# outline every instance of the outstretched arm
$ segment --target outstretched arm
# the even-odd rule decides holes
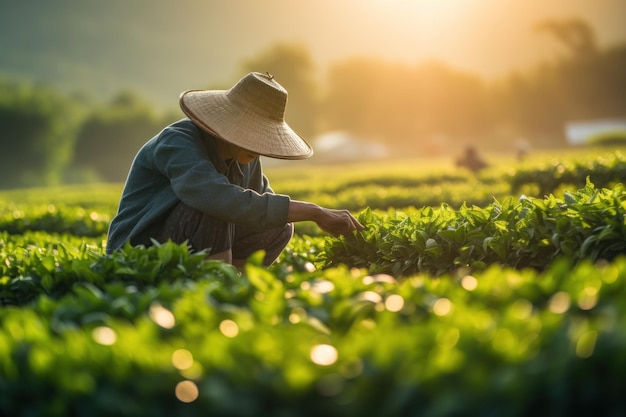
[[[334,236],[349,234],[351,232],[355,230],[361,230],[365,227],[347,210],[340,210],[324,208],[313,203],[294,200],[291,200],[289,208],[288,221],[292,222],[307,221],[313,221],[324,231]]]

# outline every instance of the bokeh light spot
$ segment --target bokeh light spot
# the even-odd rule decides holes
[[[373,291],[366,291],[362,293],[357,297],[361,300],[367,301],[371,302],[375,304],[382,302],[382,296],[379,294]]]
[[[580,292],[578,302],[578,306],[583,310],[589,310],[593,308],[597,303],[598,298],[597,296],[598,290],[593,287],[587,287]]]
[[[109,327],[105,326],[100,326],[93,329],[92,334],[93,339],[98,343],[102,345],[106,345],[109,346],[114,344],[117,340],[117,336],[114,330]]]
[[[334,290],[335,286],[334,285],[331,281],[325,280],[316,280],[311,289],[316,292],[323,294],[325,294],[329,293]]]
[[[183,370],[188,368],[193,365],[193,356],[191,352],[185,349],[179,349],[174,351],[172,355],[172,363],[176,369]]]
[[[400,311],[403,307],[404,305],[404,301],[403,297],[397,294],[392,294],[387,297],[385,301],[385,307],[388,311],[392,312],[396,312]]]
[[[338,357],[338,353],[335,347],[331,345],[325,344],[314,345],[311,350],[310,355],[311,360],[316,364],[323,366],[327,366],[331,365],[337,361]]]
[[[469,275],[467,275],[462,279],[461,284],[464,289],[468,291],[472,291],[476,289],[478,284],[478,283],[477,279],[473,276]]]
[[[452,308],[452,303],[449,299],[445,298],[439,298],[433,305],[433,312],[438,316],[445,316],[451,312]]]
[[[231,338],[233,338],[238,335],[239,331],[238,325],[233,321],[228,319],[226,319],[221,322],[219,326],[220,332],[225,336]]]
[[[174,327],[175,323],[175,318],[172,312],[162,306],[158,303],[153,303],[150,308],[149,313],[150,318],[158,325],[166,329],[170,329]]]
[[[189,368],[184,369],[180,370],[180,374],[184,377],[191,380],[196,380],[202,377],[203,373],[204,373],[204,369],[201,364],[196,361],[193,361],[193,362]]]
[[[178,383],[175,388],[175,394],[178,400],[182,402],[189,403],[195,401],[199,395],[199,391],[197,386],[194,382],[189,380],[185,380]]]
[[[571,300],[569,294],[565,292],[561,291],[554,294],[550,299],[548,303],[548,307],[550,311],[556,314],[563,314],[569,309]]]

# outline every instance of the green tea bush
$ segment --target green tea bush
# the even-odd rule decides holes
[[[576,188],[582,186],[588,177],[597,187],[611,187],[615,184],[626,182],[626,153],[617,150],[613,152],[602,152],[598,154],[590,151],[591,155],[565,158],[552,158],[542,162],[533,161],[527,164],[523,164],[509,173],[511,192],[517,193],[531,186],[539,196],[543,196],[561,190],[565,187],[572,187]]]
[[[4,415],[93,416],[136,416],[265,415],[272,416],[535,415],[539,416],[616,415],[626,404],[621,392],[626,360],[626,259],[620,256],[611,263],[582,262],[572,268],[569,263],[557,262],[542,273],[493,266],[478,275],[456,274],[435,278],[420,274],[398,281],[390,276],[340,268],[288,272],[277,275],[259,266],[261,257],[253,258],[243,275],[221,262],[203,262],[172,243],[143,250],[125,249],[115,257],[103,257],[95,268],[113,272],[101,282],[75,281],[65,295],[54,299],[42,293],[29,307],[6,306],[0,309],[0,409]],[[169,273],[152,275],[155,264]],[[76,280],[73,271],[67,271],[69,281]]]
[[[78,282],[99,286],[110,282],[121,281],[140,290],[161,281],[183,278],[193,280],[210,270],[213,277],[220,271],[231,271],[219,262],[206,262],[204,252],[191,253],[186,245],[160,244],[147,248],[126,246],[123,250],[104,257],[105,236],[89,241],[70,235],[47,234],[40,232],[30,232],[24,235],[11,235],[0,231],[0,305],[25,305],[42,294],[55,299],[64,295]],[[312,269],[312,260],[321,249],[323,242],[322,238],[302,237],[296,236],[272,267],[273,272],[285,274]]]
[[[52,233],[65,233],[80,236],[93,237],[106,234],[111,217],[108,213],[99,212],[94,210],[89,211],[80,206],[69,206],[62,204],[27,205],[11,203],[0,204],[0,230],[13,234],[21,234],[28,231],[44,231]]]
[[[605,132],[597,134],[592,136],[587,140],[587,144],[593,146],[608,146],[606,147],[626,146],[626,130],[615,130],[613,131]]]
[[[396,212],[382,216],[366,209],[358,218],[368,228],[352,235],[330,240],[320,258],[324,267],[342,264],[397,275],[409,275],[420,272],[438,275],[462,267],[468,267],[472,270],[481,270],[492,264],[508,265],[518,268],[544,268],[561,256],[576,260],[589,259],[594,260],[609,259],[626,252],[626,192],[621,184],[611,189],[597,189],[589,181],[585,188],[564,195],[563,200],[552,196],[541,199],[523,197],[518,201],[509,198],[501,202],[496,201],[485,208],[463,206],[457,211],[444,204],[438,209],[427,207],[408,215]]]

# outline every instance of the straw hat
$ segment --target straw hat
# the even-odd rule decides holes
[[[275,81],[273,75],[254,72],[246,75],[228,90],[192,90],[181,93],[179,101],[181,108],[188,117],[204,130],[240,147],[264,156],[283,159],[304,159],[310,157],[313,153],[312,147],[286,124],[284,117],[288,94],[285,88]]]

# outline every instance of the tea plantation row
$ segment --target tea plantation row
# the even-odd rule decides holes
[[[294,199],[312,201],[324,206],[360,211],[367,207],[373,210],[402,209],[420,207],[439,207],[443,202],[454,209],[463,205],[484,207],[496,200],[502,201],[508,197],[518,197],[523,194],[539,198],[551,193],[561,195],[566,189],[571,191],[584,187],[588,178],[597,188],[610,188],[626,179],[626,151],[597,150],[563,155],[559,157],[546,156],[519,163],[496,164],[475,176],[463,170],[420,168],[419,162],[401,163],[377,166],[373,170],[371,165],[346,168],[332,167],[311,167],[297,170],[275,167],[270,176],[273,188],[281,193],[290,195]],[[109,222],[116,209],[122,184],[97,184],[93,185],[78,185],[48,189],[15,190],[0,192],[0,229],[16,234],[31,230],[40,230],[84,236],[98,236],[105,233]],[[303,233],[318,234],[319,230],[309,225],[297,224]]]
[[[574,261],[589,260],[611,260],[619,254],[626,254],[626,192],[620,183],[612,189],[597,189],[588,181],[585,187],[575,192],[565,192],[563,200],[552,196],[541,199],[523,197],[517,201],[509,198],[502,202],[495,202],[484,208],[462,206],[458,211],[444,205],[437,210],[428,207],[406,214],[395,212],[383,216],[369,211],[362,212],[359,220],[369,227],[364,231],[329,241],[324,255],[326,267],[341,264],[402,276],[423,272],[435,275],[468,266],[474,273],[494,264],[507,265],[518,269],[525,268],[543,269],[559,257],[566,257]]]

